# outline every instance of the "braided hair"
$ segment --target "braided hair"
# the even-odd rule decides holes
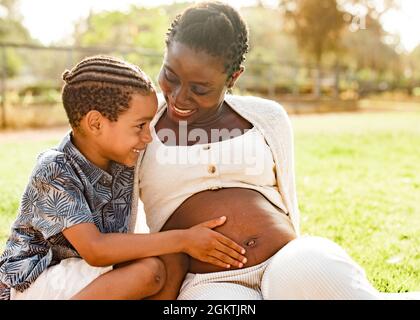
[[[196,50],[201,50],[213,56],[219,57],[223,58],[225,70],[229,79],[236,71],[240,70],[242,64],[245,60],[245,55],[248,51],[248,30],[246,25],[239,13],[229,5],[215,1],[199,3],[188,8],[181,14],[176,17],[166,35],[166,46],[169,47],[172,42],[177,41]]]
[[[137,93],[147,95],[155,91],[153,84],[147,75],[137,66],[116,58],[107,56],[92,56],[84,59],[71,70],[67,70],[63,73],[62,78],[65,83],[62,90],[62,99],[65,110],[71,126],[74,128],[78,127],[83,117],[91,110],[96,110],[111,121],[117,121],[119,115],[128,109],[132,94]]]

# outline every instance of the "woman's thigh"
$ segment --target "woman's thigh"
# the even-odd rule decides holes
[[[379,293],[369,282],[363,269],[337,244],[325,238],[308,236],[304,236],[291,241],[271,258],[262,278],[261,288],[263,299],[379,299]]]
[[[201,284],[188,288],[184,289],[180,294],[177,299],[180,300],[261,300],[262,298],[260,292],[256,290],[239,284],[229,283],[216,283],[209,283]]]
[[[60,264],[55,265],[48,268],[43,272],[41,274],[30,287],[23,292],[19,292],[13,289],[11,291],[11,300],[65,300],[69,299],[75,294],[101,275],[112,270],[113,266],[105,267],[91,267],[85,260],[77,258],[70,258],[61,261]]]
[[[266,266],[264,263],[259,265],[248,268],[228,271],[203,274],[198,274],[188,273],[186,276],[179,293],[178,300],[261,300],[262,298],[260,288],[261,278]]]

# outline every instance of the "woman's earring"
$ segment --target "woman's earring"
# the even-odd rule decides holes
[[[233,79],[232,77],[229,81],[229,83],[227,85],[227,92],[228,94],[232,94],[233,83]]]

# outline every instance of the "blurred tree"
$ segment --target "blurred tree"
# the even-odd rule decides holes
[[[420,87],[420,45],[419,45],[409,54],[408,59],[408,67],[406,71],[407,75],[407,77],[411,80],[410,82],[412,87]],[[420,89],[416,89],[417,91],[416,95],[420,96],[420,92],[419,91]]]
[[[0,0],[0,6],[2,9],[6,14],[5,14],[9,19],[19,21],[17,20],[21,20],[22,16],[19,10],[19,0]]]
[[[263,93],[275,94],[275,91],[282,92],[292,92],[294,89],[295,74],[297,73],[296,67],[299,63],[299,50],[296,41],[293,36],[284,32],[284,20],[279,13],[279,9],[274,9],[269,7],[265,7],[263,3],[259,3],[259,5],[254,7],[245,7],[241,8],[241,13],[248,25],[250,32],[250,50],[245,63],[246,71],[240,79],[238,85],[248,90]]]
[[[346,72],[359,81],[359,88],[366,92],[376,88],[390,89],[404,82],[404,64],[401,58],[400,40],[398,36],[390,34],[383,29],[381,18],[391,10],[399,10],[399,0],[334,0],[324,2],[320,1],[300,0],[279,0],[279,7],[288,19],[287,31],[291,31],[298,41],[300,47],[313,58],[319,56],[320,48],[326,47],[321,56],[322,64],[339,65],[350,70]],[[324,41],[321,31],[325,21],[326,36],[330,27],[332,37],[326,37]],[[338,87],[338,70],[343,70],[337,68],[336,87]],[[299,27],[298,19],[302,19],[300,23],[304,28]],[[315,85],[315,91],[319,91],[319,86]],[[316,18],[322,17],[320,24]]]
[[[292,33],[295,37],[299,46],[315,64],[316,75],[314,86],[314,92],[317,97],[320,97],[321,87],[320,79],[321,77],[321,64],[325,53],[338,50],[340,46],[340,36],[344,28],[345,24],[343,17],[344,13],[338,7],[336,0],[321,0],[317,1],[309,0],[280,0],[279,4],[289,22],[286,29]]]
[[[345,29],[342,39],[345,49],[346,54],[342,56],[342,62],[346,64],[349,68],[355,71],[359,80],[359,89],[360,93],[367,93],[372,90],[384,89],[391,89],[391,86],[398,86],[398,82],[402,80],[404,71],[401,55],[398,51],[400,40],[398,36],[390,34],[383,29],[381,19],[389,10],[398,10],[399,6],[398,1],[394,0],[338,0],[340,7],[346,11],[345,20],[349,23],[349,27]]]
[[[18,0],[0,0],[0,9],[2,13],[0,16],[0,42],[9,42],[26,43],[31,41],[30,35],[27,29],[21,24],[21,14],[19,13]],[[20,69],[22,68],[23,62],[22,56],[14,49],[8,48],[5,52],[7,57],[6,74],[8,77],[12,77],[19,73]]]
[[[134,47],[153,49],[159,51],[163,51],[163,38],[168,24],[167,17],[162,10],[155,8],[146,9],[133,7],[128,13],[116,11],[110,12],[106,11],[94,14],[90,14],[86,22],[85,28],[78,27],[78,33],[75,40],[77,45],[88,46]]]
[[[382,28],[378,20],[374,20],[368,16],[366,18],[366,28],[355,32],[346,30],[343,36],[343,42],[346,49],[346,54],[343,58],[343,61],[349,68],[358,72],[365,70],[370,70],[371,77],[363,79],[364,81],[375,82],[380,82],[382,77],[390,71],[393,78],[398,79],[402,74],[402,66],[400,56],[396,51],[399,40],[386,33]]]
[[[113,48],[117,49],[112,54],[121,56],[133,63],[139,64],[148,73],[153,77],[156,77],[161,63],[165,45],[165,35],[175,14],[180,12],[190,3],[182,3],[178,2],[167,6],[153,7],[149,8],[133,6],[126,12],[111,11],[96,13],[91,13],[86,20],[82,20],[76,25],[74,37],[76,46],[92,46]]]
[[[400,9],[400,0],[337,0],[338,4],[342,7],[348,12],[353,13],[353,17],[363,18],[363,16],[368,16],[373,19],[380,21],[385,14],[391,10]],[[357,19],[352,22],[356,23],[360,23]]]

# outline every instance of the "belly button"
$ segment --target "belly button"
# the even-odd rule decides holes
[[[254,247],[256,244],[256,239],[251,239],[245,242],[246,247],[247,246],[250,247]]]

